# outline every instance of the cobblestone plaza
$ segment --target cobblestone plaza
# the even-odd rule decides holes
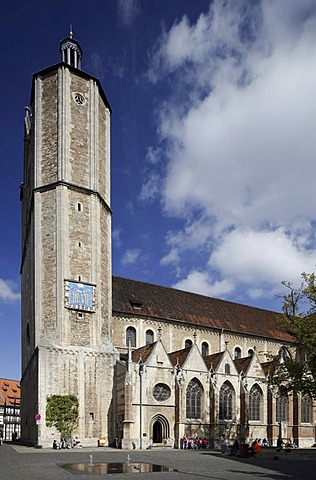
[[[129,452],[107,448],[86,448],[75,450],[68,450],[38,449],[16,445],[5,444],[0,449],[0,458],[1,480],[10,480],[14,478],[21,480],[53,480],[74,479],[76,475],[62,468],[62,465],[73,463],[89,463],[92,455],[94,464],[106,462],[126,462],[129,453],[131,462],[144,462],[167,466],[178,471],[149,473],[121,474],[110,475],[112,480],[133,479],[139,478],[152,480],[163,479],[170,480],[188,478],[196,479],[227,480],[264,479],[291,480],[311,480],[315,478],[316,458],[316,450],[314,458],[306,460],[298,455],[297,461],[282,453],[279,460],[267,459],[259,456],[254,459],[248,458],[244,459],[228,456],[221,456],[218,452],[193,450],[153,450]],[[99,480],[106,475],[79,474],[82,480]]]

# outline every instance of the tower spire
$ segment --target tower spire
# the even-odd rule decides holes
[[[81,69],[82,51],[81,46],[80,48],[79,42],[73,39],[73,31],[72,24],[70,24],[69,36],[61,41],[60,44],[61,61],[71,66],[76,68]]]

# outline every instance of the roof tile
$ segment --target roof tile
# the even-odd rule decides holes
[[[0,378],[0,405],[4,405],[5,404],[8,406],[19,406],[20,404],[20,382],[16,380],[12,380],[8,379]]]
[[[187,357],[190,352],[193,345],[189,346],[189,347],[179,350],[169,353],[168,354],[170,361],[173,366],[176,366],[177,364],[181,366],[183,365]]]
[[[283,314],[267,310],[187,292],[171,288],[113,276],[113,312],[125,314],[135,314],[180,322],[198,326],[237,332],[248,335],[254,335],[277,340],[292,342],[293,338],[282,326],[280,322]],[[136,299],[142,308],[136,310],[131,303],[131,299]]]

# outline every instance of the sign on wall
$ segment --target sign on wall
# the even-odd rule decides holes
[[[90,312],[95,312],[95,301],[96,287],[95,285],[65,280],[65,307],[71,309]]]

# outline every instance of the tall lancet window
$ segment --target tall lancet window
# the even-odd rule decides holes
[[[251,389],[249,393],[249,420],[258,421],[260,421],[261,406],[262,392],[258,385],[255,384]]]
[[[311,423],[312,415],[312,402],[311,398],[309,394],[304,394],[301,399],[301,422],[304,423]]]
[[[227,380],[222,386],[220,390],[219,403],[219,419],[222,420],[232,420],[233,406],[233,401],[234,391],[232,385]]]
[[[287,419],[287,409],[288,401],[286,396],[282,396],[278,395],[276,398],[276,420],[277,422],[286,421]]]
[[[201,418],[201,415],[203,387],[197,378],[193,378],[189,383],[186,393],[186,417],[193,419]]]

